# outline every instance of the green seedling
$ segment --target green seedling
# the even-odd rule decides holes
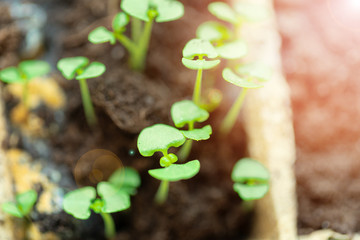
[[[70,192],[65,195],[63,203],[63,207],[66,212],[78,219],[84,220],[89,218],[91,214],[91,210],[98,214],[100,214],[104,222],[105,228],[105,236],[109,239],[113,239],[116,233],[114,221],[110,214],[111,213],[122,211],[127,209],[131,206],[130,195],[134,195],[136,193],[136,189],[140,184],[140,178],[137,172],[129,167],[124,169],[120,169],[114,172],[107,182],[100,182],[97,186],[97,193],[96,192],[95,188],[90,186],[81,188]],[[96,198],[98,194],[101,198]]]
[[[270,176],[268,170],[260,163],[250,158],[243,158],[236,163],[233,169],[231,178],[235,182],[233,186],[234,191],[238,193],[241,198],[246,201],[256,200],[262,198],[268,192],[269,188],[269,182]]]
[[[30,190],[16,195],[16,199],[15,202],[6,202],[1,205],[3,211],[11,215],[12,216],[19,218],[24,218],[30,220],[29,215],[33,207],[36,202],[38,197],[37,192],[33,190]]]
[[[228,134],[233,127],[239,114],[240,110],[242,106],[246,95],[249,89],[262,88],[264,81],[269,78],[270,71],[265,67],[261,65],[257,64],[247,64],[237,68],[237,72],[240,76],[235,73],[229,68],[225,68],[222,73],[224,79],[229,82],[237,86],[242,88],[242,90],[222,122],[220,130],[223,135]]]
[[[178,147],[184,144],[186,139],[179,129],[163,124],[156,124],[142,130],[138,138],[137,145],[141,155],[147,157],[153,156],[157,152],[161,152],[163,155],[160,160],[160,165],[164,168],[148,170],[149,174],[155,178],[161,180],[161,183],[155,197],[156,203],[161,204],[165,202],[168,196],[169,182],[182,180],[191,178],[199,172],[200,166],[200,162],[197,160],[193,160],[184,164],[174,164],[179,159],[174,153],[168,153],[169,147]]]
[[[212,132],[211,126],[208,125],[200,129],[194,129],[194,124],[197,122],[203,122],[207,120],[210,114],[205,110],[196,105],[193,101],[185,100],[174,103],[171,108],[171,116],[174,123],[177,128],[182,128],[187,125],[188,131],[182,130],[181,132],[187,139],[185,143],[182,147],[179,152],[179,156],[180,160],[184,160],[188,157],[191,150],[193,140],[199,141],[200,140],[205,140],[209,139]]]
[[[90,78],[94,78],[99,76],[103,74],[106,69],[105,65],[99,62],[93,62],[89,64],[88,58],[79,56],[80,57],[63,58],[57,63],[57,67],[64,77],[68,80],[72,80],[74,79],[79,80],[82,99],[84,110],[86,117],[87,121],[90,126],[94,126],[97,122],[97,120],[92,102],[86,80]]]
[[[180,18],[184,15],[184,7],[182,3],[175,0],[122,0],[121,4],[121,8],[124,12],[118,13],[113,20],[112,27],[112,32],[102,26],[95,29],[90,33],[88,38],[90,42],[96,44],[108,42],[111,44],[115,44],[117,40],[127,49],[130,55],[130,66],[135,70],[143,71],[145,63],[146,56],[149,46],[150,37],[152,29],[153,22],[166,22],[176,20]],[[131,15],[131,38],[128,38],[125,34],[126,27],[130,21],[130,17]]]
[[[50,65],[46,62],[39,60],[26,60],[28,61],[23,61],[16,67],[10,67],[0,70],[0,80],[8,84],[19,83],[23,85],[23,94],[22,101],[24,106],[28,107],[28,85],[31,80],[37,77],[45,76],[50,70]]]
[[[210,69],[216,66],[220,63],[220,60],[207,60],[204,58],[212,59],[217,58],[218,54],[215,49],[208,40],[200,39],[191,39],[185,46],[183,50],[183,55],[182,62],[186,67],[190,69],[197,70],[197,75],[193,95],[193,100],[196,105],[201,105],[201,93],[202,77],[203,69]]]

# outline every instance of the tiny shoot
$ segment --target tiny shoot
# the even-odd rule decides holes
[[[28,61],[23,61],[16,67],[10,67],[0,70],[0,80],[4,82],[9,84],[13,84],[18,83],[23,85],[23,91],[22,102],[25,107],[28,107],[28,101],[29,83],[32,79],[46,75],[50,70],[50,65],[46,62],[39,60],[26,60]]]
[[[176,20],[180,18],[184,15],[184,7],[181,2],[174,0],[121,0],[121,9],[125,12],[120,12],[114,17],[112,25],[112,32],[102,26],[95,29],[89,34],[88,38],[91,43],[98,44],[108,42],[111,44],[115,44],[117,40],[126,48],[130,55],[130,59],[129,60],[131,68],[135,70],[142,71],[144,68],[146,57],[149,45],[153,22],[166,22]],[[125,34],[126,27],[129,23],[131,21],[131,38],[127,37]]]
[[[74,79],[79,80],[82,99],[85,114],[87,122],[90,126],[94,126],[97,122],[97,120],[92,102],[86,80],[90,78],[98,77],[104,73],[106,69],[105,65],[99,62],[93,62],[89,64],[89,58],[79,56],[79,57],[62,58],[57,64],[57,67],[64,77],[68,80],[72,80]]]
[[[168,153],[169,147],[178,147],[184,144],[186,139],[179,129],[163,124],[156,124],[154,125],[143,129],[139,135],[137,143],[138,148],[141,155],[147,157],[153,156],[155,152],[161,152],[163,155],[160,160],[160,165],[164,168],[148,170],[149,174],[155,178],[161,180],[161,183],[155,197],[155,202],[158,204],[162,204],[167,200],[169,186],[169,182],[182,180],[191,178],[199,172],[200,164],[198,160],[193,160],[185,164],[174,164],[179,159],[174,153]]]
[[[33,207],[37,200],[38,196],[36,191],[34,190],[30,190],[16,195],[15,200],[15,202],[6,202],[1,205],[3,211],[7,213],[12,216],[19,218],[23,218],[28,220],[30,221],[29,215]]]
[[[171,116],[174,123],[177,128],[182,128],[185,126],[187,126],[188,131],[180,130],[187,139],[185,143],[182,147],[179,152],[179,157],[182,162],[189,156],[191,149],[193,140],[199,141],[200,140],[205,140],[209,139],[212,132],[211,126],[208,125],[200,129],[194,129],[194,124],[197,122],[203,122],[207,120],[210,114],[205,110],[196,105],[193,101],[187,100],[183,100],[173,104],[171,108]]]
[[[270,176],[268,171],[261,163],[250,158],[243,158],[238,161],[235,165],[232,172],[232,179],[234,182],[233,188],[235,192],[237,192],[242,199],[246,201],[250,201],[259,199],[263,197],[268,192],[269,188],[269,184]]]
[[[105,235],[107,239],[114,239],[116,232],[114,221],[110,213],[122,211],[127,209],[131,206],[130,195],[136,195],[136,190],[140,185],[141,182],[140,177],[134,169],[125,167],[127,168],[117,170],[112,174],[107,182],[100,182],[97,186],[97,194],[94,187],[84,187],[70,192],[65,195],[63,203],[63,207],[66,212],[78,219],[88,219],[91,214],[91,210],[98,214],[100,214],[104,222],[105,230]],[[96,197],[98,193],[99,198]]]
[[[206,60],[205,57],[209,59],[213,59],[219,56],[215,49],[208,40],[200,39],[191,39],[185,46],[183,50],[183,55],[182,62],[184,65],[186,67],[193,70],[197,70],[197,75],[193,95],[193,100],[195,104],[199,106],[201,103],[201,93],[202,77],[203,69],[210,69],[216,66],[220,63],[220,60]]]

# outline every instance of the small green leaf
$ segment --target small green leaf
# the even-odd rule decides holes
[[[19,64],[19,68],[20,72],[24,74],[26,77],[28,80],[45,75],[50,71],[50,66],[47,62],[39,60],[27,60],[29,61],[24,61]]]
[[[171,153],[165,156],[161,157],[160,162],[160,166],[163,167],[168,167],[172,164],[176,162],[177,162],[178,158],[175,154]]]
[[[106,182],[100,182],[97,187],[98,193],[101,197],[104,202],[104,205],[102,209],[102,212],[106,213],[110,213],[122,211],[129,208],[131,204],[129,194],[118,188],[110,183]]]
[[[195,129],[187,131],[181,130],[181,131],[187,139],[190,139],[198,141],[202,140],[206,140],[210,138],[210,136],[212,133],[212,129],[210,125],[207,125],[200,129]]]
[[[233,8],[226,3],[222,2],[213,2],[208,5],[208,9],[210,13],[211,13],[215,16],[221,20],[232,23],[232,24],[236,24],[240,21],[239,20],[237,13],[233,10]]]
[[[2,210],[7,213],[15,217],[21,218],[24,217],[24,216],[20,210],[14,202],[6,202],[1,205],[2,206]]]
[[[20,73],[16,67],[9,67],[0,71],[0,78],[3,82],[10,83],[20,83],[24,81],[25,80],[21,78],[21,74]]]
[[[82,219],[87,219],[91,216],[90,206],[93,200],[95,200],[96,196],[96,192],[94,188],[92,187],[84,187],[73,191],[66,194],[64,198],[63,205],[64,210],[69,214],[73,215],[75,218]]]
[[[156,124],[152,126],[143,129],[139,135],[138,139],[137,144],[140,154],[147,157],[151,156],[158,151],[165,152],[171,147],[178,147],[182,145],[186,140],[182,133],[177,129],[173,127],[167,125],[161,124]]]
[[[37,192],[34,190],[30,190],[23,193],[19,194],[16,195],[16,201],[18,205],[18,207],[23,214],[24,215],[28,215],[32,209],[37,200]]]
[[[89,41],[94,44],[98,44],[108,42],[110,42],[110,44],[114,44],[116,43],[116,39],[113,33],[102,26],[95,28],[94,30],[89,33],[88,38]]]
[[[148,9],[149,11],[150,0],[122,0],[121,3],[121,9],[131,16],[135,17],[147,22],[148,20],[149,22]]]
[[[181,128],[185,126],[187,124],[197,122],[203,122],[207,120],[209,116],[209,113],[205,110],[196,105],[193,101],[187,100],[183,100],[173,104],[171,108],[171,114],[172,120],[173,120],[176,127]]]
[[[268,184],[250,185],[243,184],[239,183],[235,183],[233,186],[234,191],[238,193],[241,198],[246,201],[256,200],[262,198],[267,193],[269,189],[269,185]]]
[[[219,55],[218,54],[215,49],[212,45],[208,40],[200,39],[191,39],[185,46],[183,50],[183,57],[188,59],[192,59],[196,56],[205,56],[209,58],[215,58]]]
[[[271,78],[272,72],[272,70],[267,66],[257,63],[249,63],[251,64],[246,64],[241,66],[237,68],[237,72],[240,74],[256,78],[258,80],[262,81],[266,81]]]
[[[196,34],[197,38],[207,40],[211,42],[213,41],[217,41],[221,40],[222,41],[226,40],[230,38],[232,34],[230,30],[224,25],[220,23],[211,21],[209,21],[201,24],[197,29]]]
[[[127,24],[128,24],[130,19],[128,15],[126,13],[122,12],[121,12],[117,14],[116,15],[113,20],[112,25],[112,27],[115,33],[116,32],[121,33],[125,31],[125,28]]]
[[[152,0],[152,3],[157,11],[158,15],[155,20],[157,21],[155,22],[166,22],[176,20],[180,18],[184,15],[184,7],[182,3],[178,1],[170,0]]]
[[[253,4],[246,3],[242,2],[239,2],[235,3],[235,8],[234,8],[238,15],[250,22],[260,21],[264,20],[269,17],[270,13],[269,9]]]
[[[237,59],[243,57],[247,54],[247,45],[244,41],[240,40],[238,40],[228,43],[226,43],[223,45],[216,48],[217,51],[220,57],[227,59]]]
[[[160,180],[175,181],[183,180],[191,178],[197,174],[199,172],[200,168],[200,162],[197,160],[193,160],[184,164],[173,164],[168,167],[159,169],[153,169],[148,171],[151,176],[155,178]]]
[[[263,85],[254,81],[249,81],[248,78],[243,78],[237,75],[229,68],[225,68],[222,73],[223,78],[227,81],[237,86],[245,88],[258,88],[263,87]]]
[[[86,66],[89,62],[89,61],[86,57],[82,57],[80,56],[78,57],[64,58],[58,61],[57,66],[57,67],[66,79],[71,80],[75,78],[76,71]]]
[[[198,60],[191,60],[186,58],[182,58],[182,62],[184,66],[188,68],[193,70],[204,69],[210,69],[216,66],[220,63],[220,60],[204,60],[206,59]]]
[[[270,176],[268,171],[261,163],[250,158],[244,158],[240,160],[235,164],[235,165],[232,172],[232,180],[235,182],[242,182],[250,180],[253,180],[265,182],[269,180]]]
[[[128,167],[124,167],[126,168],[120,168],[115,171],[110,177],[108,181],[109,182],[115,186],[121,189],[129,194],[133,195],[136,193],[136,189],[140,186],[141,182],[141,181],[140,177],[138,173],[135,169]]]
[[[104,73],[106,69],[105,65],[99,62],[92,62],[88,67],[84,69],[84,70],[81,74],[76,77],[77,80],[84,79],[94,78],[99,76],[103,74]]]

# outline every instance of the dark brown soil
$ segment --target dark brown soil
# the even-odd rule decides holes
[[[56,55],[46,57],[55,61],[62,57],[82,55],[106,64],[107,70],[103,77],[88,81],[90,86],[100,126],[92,130],[87,127],[82,108],[78,83],[74,81],[67,81],[56,75],[66,93],[68,102],[65,112],[65,124],[61,125],[59,133],[52,137],[49,142],[50,159],[58,166],[66,166],[71,172],[79,163],[79,158],[93,149],[106,149],[116,154],[124,165],[136,168],[142,176],[142,184],[137,195],[133,197],[131,209],[122,213],[114,214],[118,231],[117,239],[144,239],[148,240],[185,239],[243,239],[249,233],[252,222],[252,213],[243,209],[240,199],[233,190],[230,176],[232,168],[237,160],[244,156],[246,147],[245,135],[240,123],[226,140],[218,138],[216,130],[209,141],[195,143],[190,159],[199,159],[201,163],[201,171],[195,178],[185,181],[171,183],[168,201],[162,206],[156,206],[153,201],[159,182],[148,175],[147,170],[159,167],[158,159],[142,158],[137,151],[136,145],[137,133],[146,126],[161,122],[170,124],[169,111],[172,102],[191,97],[191,90],[196,73],[183,67],[181,63],[182,49],[186,42],[195,36],[195,27],[209,17],[206,8],[209,1],[183,1],[186,6],[186,17],[176,22],[155,24],[145,74],[135,73],[127,70],[126,53],[120,45],[111,46],[106,44],[94,45],[87,42],[87,33],[98,25],[110,26],[111,21],[106,12],[105,1],[89,0],[78,0],[74,1],[47,1],[46,5],[50,17],[47,29],[58,29],[56,32],[48,30],[49,52]],[[69,224],[64,220],[64,215],[56,216],[39,216],[34,220],[42,223],[42,231],[56,231],[63,239],[102,239],[102,220],[94,214],[88,221],[75,221],[75,225]],[[89,166],[84,166],[84,171],[76,177],[78,186],[89,184]],[[222,117],[223,108],[212,114],[210,123],[215,129]],[[77,187],[73,179],[66,179],[62,184],[68,191]]]
[[[307,233],[316,229],[329,228],[345,233],[360,232],[360,152],[359,143],[360,129],[358,123],[360,119],[360,83],[358,77],[360,73],[360,61],[358,47],[360,43],[359,30],[359,8],[349,6],[351,1],[322,0],[316,1],[290,0],[276,0],[279,28],[283,39],[282,55],[285,73],[291,87],[297,152],[296,172],[298,203],[298,218],[299,234]]]

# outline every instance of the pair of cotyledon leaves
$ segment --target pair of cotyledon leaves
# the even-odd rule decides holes
[[[233,186],[234,191],[238,193],[241,198],[246,201],[259,199],[263,197],[267,193],[269,189],[269,182],[270,176],[268,170],[260,163],[250,158],[243,158],[236,163],[233,169],[232,174],[232,180],[235,182]]]
[[[57,67],[66,79],[70,80],[75,79],[79,80],[93,78],[97,77],[101,75],[105,72],[106,68],[105,65],[99,62],[93,62],[89,64],[89,59],[85,57],[79,56],[77,57],[63,58],[57,63]]]
[[[30,190],[23,193],[19,194],[16,195],[16,197],[15,202],[6,202],[2,204],[2,209],[7,213],[13,216],[20,218],[27,216],[28,216],[33,207],[37,200],[37,195],[36,191],[32,190]]]
[[[88,37],[89,41],[95,44],[110,42],[110,44],[115,44],[116,40],[116,33],[122,33],[127,29],[125,28],[129,22],[129,15],[135,17],[144,21],[150,21],[149,11],[155,11],[156,14],[155,19],[156,22],[166,22],[175,20],[181,18],[184,14],[184,8],[183,4],[177,1],[173,0],[123,0],[121,3],[121,8],[124,12],[118,13],[114,18],[112,24],[113,32],[109,31],[109,30],[102,26],[95,29],[91,32]]]
[[[102,213],[111,213],[125,210],[129,208],[131,204],[130,199],[130,195],[134,195],[141,182],[140,177],[134,169],[130,168],[125,168],[116,170],[109,179],[108,182],[100,182],[97,186],[97,193],[94,187],[84,187],[65,194],[63,205],[64,210],[68,213],[79,219],[86,219],[90,217],[92,208],[95,212]],[[100,199],[95,198],[97,194],[101,197]]]
[[[179,147],[185,143],[186,139],[197,140],[205,140],[209,138],[212,132],[211,126],[208,125],[200,129],[195,129],[186,131],[175,128],[174,127],[162,124],[156,124],[143,130],[140,134],[137,143],[140,154],[144,156],[151,156],[156,152],[166,152],[171,147]],[[182,128],[187,124],[191,124],[195,122],[202,122],[208,119],[209,114],[206,110],[202,109],[190,100],[184,100],[173,104],[171,111],[171,115],[176,127]],[[149,170],[150,175],[160,180],[175,181],[191,178],[197,174],[200,168],[200,164],[198,160],[194,160],[184,164],[173,164],[165,168]]]
[[[21,62],[18,66],[19,67],[9,67],[4,69],[0,71],[0,78],[3,82],[10,83],[23,83],[28,80],[30,80],[36,77],[38,77],[46,75],[50,70],[50,65],[47,63],[43,61],[39,60],[29,60]]]

